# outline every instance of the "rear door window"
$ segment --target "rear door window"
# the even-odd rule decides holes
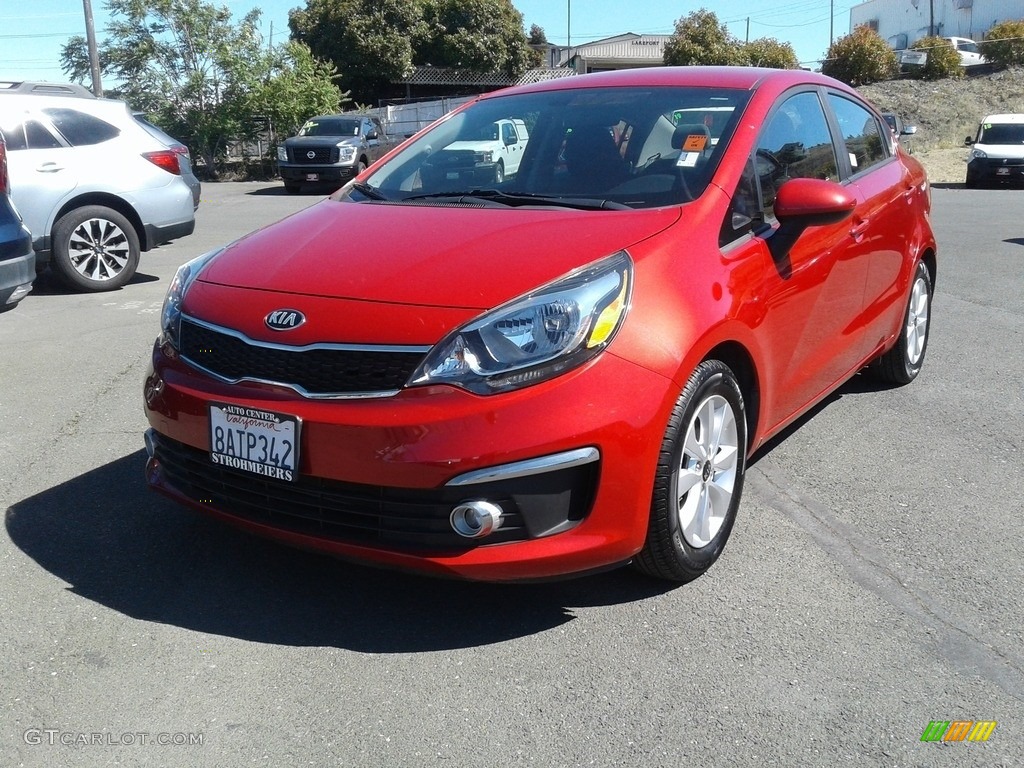
[[[889,158],[889,142],[883,139],[884,135],[878,121],[871,112],[855,102],[836,94],[829,94],[829,102],[835,114],[847,151],[852,174],[858,174]]]
[[[78,146],[98,144],[111,139],[119,135],[120,129],[96,117],[76,110],[63,108],[50,108],[42,111],[50,118],[54,126],[67,141],[73,146]]]

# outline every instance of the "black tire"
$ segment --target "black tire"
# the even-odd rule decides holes
[[[930,327],[930,318],[932,291],[932,279],[927,267],[923,262],[918,262],[911,286],[900,334],[893,348],[879,357],[868,370],[879,380],[900,385],[909,383],[915,379],[920,371],[925,358]]]
[[[284,187],[287,193],[291,194],[295,194],[299,192],[301,188],[301,184],[292,182],[284,182]]]
[[[82,292],[100,292],[118,289],[131,280],[137,269],[140,256],[140,244],[137,232],[125,216],[105,206],[92,205],[72,210],[59,219],[53,229],[51,266],[60,280],[73,289]]]
[[[504,165],[502,160],[499,160],[495,166],[494,177],[494,183],[499,184],[503,183],[505,179]]]
[[[363,172],[368,167],[366,162],[364,160],[360,160],[357,164],[355,171],[356,171],[355,175],[357,176]]]
[[[974,189],[979,188],[980,184],[976,176],[968,174],[965,181],[965,187],[969,189]]]
[[[699,577],[718,559],[730,535],[741,498],[746,460],[747,436],[744,400],[737,379],[729,367],[717,360],[706,360],[696,368],[675,405],[663,439],[655,480],[647,537],[643,548],[634,561],[635,567],[653,577],[683,583]],[[708,427],[708,421],[719,421],[718,435]],[[689,484],[689,489],[680,495],[680,482]],[[700,525],[701,510],[708,514],[703,515],[705,525]]]

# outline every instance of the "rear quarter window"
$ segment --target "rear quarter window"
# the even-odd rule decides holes
[[[96,117],[76,110],[63,108],[50,108],[43,111],[50,119],[55,128],[60,132],[67,142],[73,146],[78,146],[98,144],[116,137],[120,134],[120,129]]]

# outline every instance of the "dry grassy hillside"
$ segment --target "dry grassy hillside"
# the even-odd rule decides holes
[[[918,132],[909,142],[912,151],[925,165],[933,183],[964,182],[968,150],[962,144],[967,135],[975,136],[979,120],[987,114],[1016,112],[1024,114],[1024,67],[999,72],[957,80],[950,79],[937,81],[899,80],[863,86],[858,90],[881,110],[895,112],[903,116],[905,123],[918,126]]]

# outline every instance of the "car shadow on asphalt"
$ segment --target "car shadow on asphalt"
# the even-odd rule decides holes
[[[167,624],[206,633],[277,645],[338,647],[366,653],[406,653],[482,646],[553,629],[574,619],[573,608],[633,602],[665,593],[674,585],[649,579],[627,568],[583,578],[542,584],[495,585],[443,580],[365,568],[322,555],[300,551],[253,536],[182,507],[148,490],[142,477],[146,454],[141,450],[19,502],[6,510],[5,525],[12,542],[42,567],[68,584],[71,592],[133,618]]]
[[[36,276],[33,282],[32,295],[39,296],[55,296],[76,294],[80,292],[66,285],[48,269],[45,269]],[[131,286],[159,281],[160,277],[140,272],[136,272],[124,287],[109,293],[115,294]]]

